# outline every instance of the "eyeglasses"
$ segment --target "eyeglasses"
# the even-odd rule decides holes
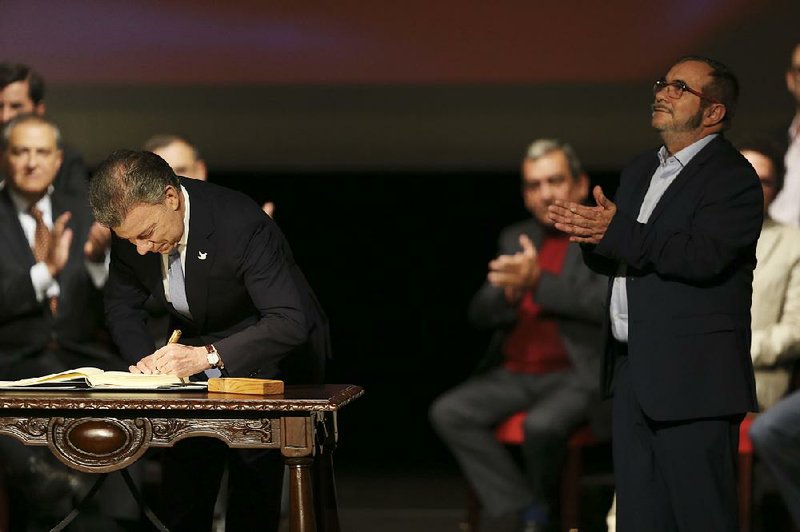
[[[672,99],[679,99],[685,91],[690,93],[700,98],[716,104],[722,103],[719,100],[705,95],[691,88],[684,82],[680,80],[671,81],[669,82],[662,78],[656,81],[653,86],[653,94],[656,95],[662,90],[666,90],[667,96]]]

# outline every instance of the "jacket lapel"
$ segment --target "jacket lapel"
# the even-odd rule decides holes
[[[634,219],[636,219],[641,205],[648,190],[651,178],[655,171],[658,165],[658,158],[655,152],[652,158],[648,158],[646,163],[641,165],[641,169],[631,173],[639,179],[632,184],[630,188],[623,193],[624,189],[620,189],[620,194],[617,203],[624,208],[624,212]]]
[[[9,250],[9,256],[27,257],[29,266],[33,265],[35,261],[32,250],[26,238],[17,214],[16,208],[5,185],[0,192],[0,227],[8,228],[4,230],[8,238],[8,242],[11,247]]]
[[[202,327],[205,323],[208,306],[209,277],[216,255],[216,249],[212,237],[214,230],[214,210],[207,197],[194,183],[188,183],[186,179],[182,182],[190,198],[189,238],[187,244],[187,250],[185,266],[185,283],[187,299],[194,323]]]
[[[721,135],[713,140],[694,156],[686,167],[682,169],[675,179],[669,186],[662,197],[658,202],[647,223],[653,223],[660,215],[671,201],[678,195],[680,191],[704,165],[708,159],[717,149],[722,139]]]

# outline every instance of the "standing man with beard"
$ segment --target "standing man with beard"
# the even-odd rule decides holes
[[[590,267],[609,276],[610,290],[604,385],[609,392],[613,386],[613,448],[618,501],[617,526],[619,531],[738,531],[735,468],[740,423],[746,412],[758,410],[750,352],[750,312],[755,251],[763,217],[763,198],[758,178],[752,167],[721,134],[731,123],[738,96],[738,81],[724,64],[698,55],[679,58],[666,75],[655,83],[651,122],[663,140],[662,148],[640,155],[623,171],[615,203],[605,197],[599,186],[594,188],[595,207],[558,200],[549,213],[557,228],[584,245],[584,258]]]

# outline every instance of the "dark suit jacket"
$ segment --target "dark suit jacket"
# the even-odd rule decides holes
[[[557,320],[562,341],[579,380],[586,389],[598,391],[602,353],[602,339],[603,305],[606,293],[606,279],[588,269],[583,262],[579,246],[570,243],[560,276],[543,272],[533,295],[534,300],[541,308],[543,313]],[[483,366],[485,368],[502,363],[502,346],[507,334],[517,320],[517,308],[506,302],[502,288],[495,287],[487,282],[474,296],[470,305],[470,319],[477,327],[497,329]],[[501,232],[498,242],[498,254],[512,254],[520,251],[519,234],[526,234],[538,248],[544,238],[544,230],[536,219],[532,218],[507,227]]]
[[[324,361],[330,352],[327,320],[313,293],[295,262],[288,244],[278,227],[251,199],[240,193],[211,184],[190,179],[182,179],[190,199],[190,219],[185,271],[186,295],[193,320],[189,321],[177,314],[166,301],[162,282],[161,255],[151,253],[141,256],[129,241],[113,238],[110,275],[105,298],[107,320],[114,340],[126,360],[133,363],[152,353],[155,347],[146,327],[145,301],[150,294],[171,312],[174,327],[183,330],[181,342],[190,345],[215,344],[225,364],[225,373],[231,376],[266,377],[280,376],[295,381],[321,381]]]
[[[628,356],[634,389],[645,413],[655,420],[678,420],[733,415],[757,410],[753,370],[750,355],[750,312],[755,250],[763,219],[763,199],[759,180],[751,166],[722,136],[715,138],[692,159],[666,191],[646,224],[635,221],[658,161],[655,150],[641,155],[623,170],[616,198],[617,212],[600,244],[585,247],[585,257],[590,267],[613,277],[619,262],[626,264],[629,326]],[[614,365],[610,328],[607,324],[606,384],[609,388]]]
[[[83,247],[93,220],[88,202],[73,196],[52,196],[53,218],[68,210],[73,214],[69,226],[74,232],[67,265],[58,277],[61,292],[57,316],[53,320],[47,301],[37,302],[30,276],[30,268],[36,263],[19,221],[16,210],[7,189],[3,187],[0,193],[0,263],[0,365],[8,367],[42,354],[49,341],[56,339],[65,349],[86,355],[83,365],[100,365],[106,369],[111,369],[105,362],[111,355],[103,325],[102,291],[95,287],[86,269]]]
[[[54,194],[59,195],[67,195],[74,196],[78,198],[88,198],[88,179],[89,173],[81,155],[76,149],[69,145],[64,145],[62,149],[63,153],[63,160],[55,179],[53,183],[55,190]]]

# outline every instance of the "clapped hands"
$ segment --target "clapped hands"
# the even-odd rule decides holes
[[[73,231],[67,226],[72,214],[68,211],[61,214],[55,221],[51,230],[49,244],[44,262],[48,269],[49,274],[55,278],[65,267],[69,257],[69,252],[73,236]]]
[[[541,270],[538,261],[538,253],[533,243],[528,236],[521,234],[518,239],[522,250],[513,254],[500,255],[489,263],[489,271],[487,278],[490,284],[504,289],[506,299],[510,304],[518,301],[524,291],[533,288],[539,280]]]
[[[561,200],[557,200],[548,207],[548,217],[554,224],[555,228],[569,235],[572,242],[597,244],[602,240],[617,210],[616,204],[606,197],[599,186],[594,186],[593,195],[596,202],[596,206],[586,206],[578,203]]]
[[[92,262],[98,263],[105,262],[106,252],[110,246],[111,238],[111,230],[95,221],[90,228],[87,240],[84,245],[84,252],[86,259]]]

